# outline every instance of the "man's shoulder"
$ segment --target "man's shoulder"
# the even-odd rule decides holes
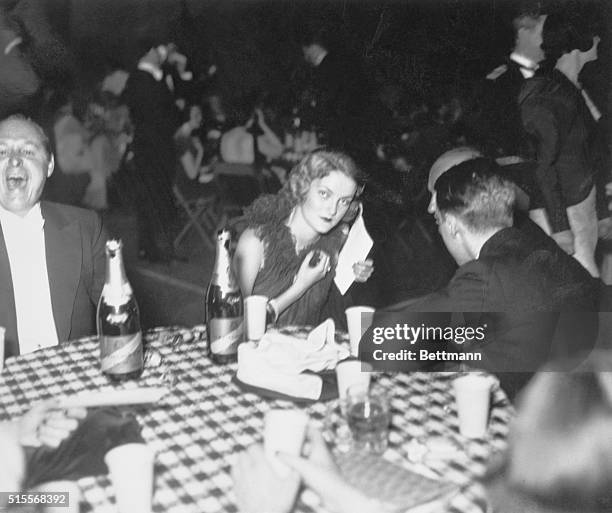
[[[99,215],[94,211],[80,207],[47,201],[41,201],[41,207],[44,219],[62,223],[68,223],[76,220],[76,221],[89,224],[97,224],[101,221]]]
[[[575,259],[567,254],[552,241],[549,237],[534,230],[530,230],[510,228],[504,231],[493,246],[485,249],[477,261],[486,266],[491,274],[497,277],[497,282],[507,284],[517,288],[523,288],[526,295],[533,291],[537,296],[547,291],[552,293],[558,290],[566,291],[568,301],[577,290],[586,290],[592,288],[592,280],[589,275]]]
[[[488,83],[498,86],[498,85],[519,84],[524,80],[519,67],[515,62],[507,58],[504,62],[488,72],[485,78]]]
[[[519,104],[544,105],[554,103],[567,103],[572,101],[573,97],[572,91],[563,84],[549,75],[541,74],[537,75],[524,81],[519,94]]]

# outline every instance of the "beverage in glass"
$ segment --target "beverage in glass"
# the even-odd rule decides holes
[[[356,387],[350,387],[347,393],[347,421],[352,434],[354,448],[358,450],[364,450],[377,453],[383,453],[387,446],[388,432],[390,418],[388,400],[381,390],[367,390],[358,384]]]

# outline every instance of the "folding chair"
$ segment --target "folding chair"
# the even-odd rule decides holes
[[[206,246],[214,249],[214,244],[213,240],[217,224],[216,208],[217,198],[216,193],[209,196],[198,197],[191,199],[187,199],[175,183],[172,188],[175,198],[177,202],[187,215],[187,222],[173,241],[175,251],[192,227],[197,232]]]

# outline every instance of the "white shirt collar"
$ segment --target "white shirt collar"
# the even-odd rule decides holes
[[[158,67],[149,62],[139,62],[137,68],[142,71],[150,73],[156,81],[162,80],[163,74],[162,70]]]
[[[538,64],[532,60],[525,56],[516,52],[512,52],[509,59],[519,64],[522,68],[526,68],[530,70],[534,70],[534,71],[538,68]]]
[[[41,210],[40,204],[38,201],[30,210],[26,215],[22,217],[12,212],[7,210],[0,206],[0,221],[3,226],[36,229],[42,229],[44,225],[44,219]]]

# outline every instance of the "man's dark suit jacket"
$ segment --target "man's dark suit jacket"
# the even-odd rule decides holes
[[[505,228],[493,235],[483,246],[478,258],[460,266],[446,288],[421,298],[406,301],[376,312],[372,326],[393,326],[397,324],[451,326],[485,326],[485,340],[459,346],[453,342],[445,344],[430,341],[407,348],[412,349],[481,351],[482,360],[474,365],[499,375],[502,385],[510,396],[514,395],[543,363],[554,357],[571,356],[591,349],[597,336],[597,284],[576,260],[566,254],[540,230],[521,230],[514,228]],[[371,328],[362,340],[360,348],[361,356],[371,361],[372,347]],[[423,367],[423,362],[400,362],[395,370],[415,370]]]
[[[95,309],[103,287],[105,274],[105,249],[106,235],[98,215],[92,211],[43,201],[41,207],[43,217],[47,267],[50,286],[52,308],[58,336],[60,342],[94,333]],[[5,357],[19,354],[16,315],[10,265],[3,233],[0,225],[0,326],[6,327],[5,342]]]
[[[487,75],[482,102],[483,117],[480,121],[479,133],[490,154],[496,156],[518,156],[526,159],[530,158],[526,137],[522,123],[518,103],[518,96],[525,79],[521,72],[521,66],[514,60],[507,58],[503,64]]]

